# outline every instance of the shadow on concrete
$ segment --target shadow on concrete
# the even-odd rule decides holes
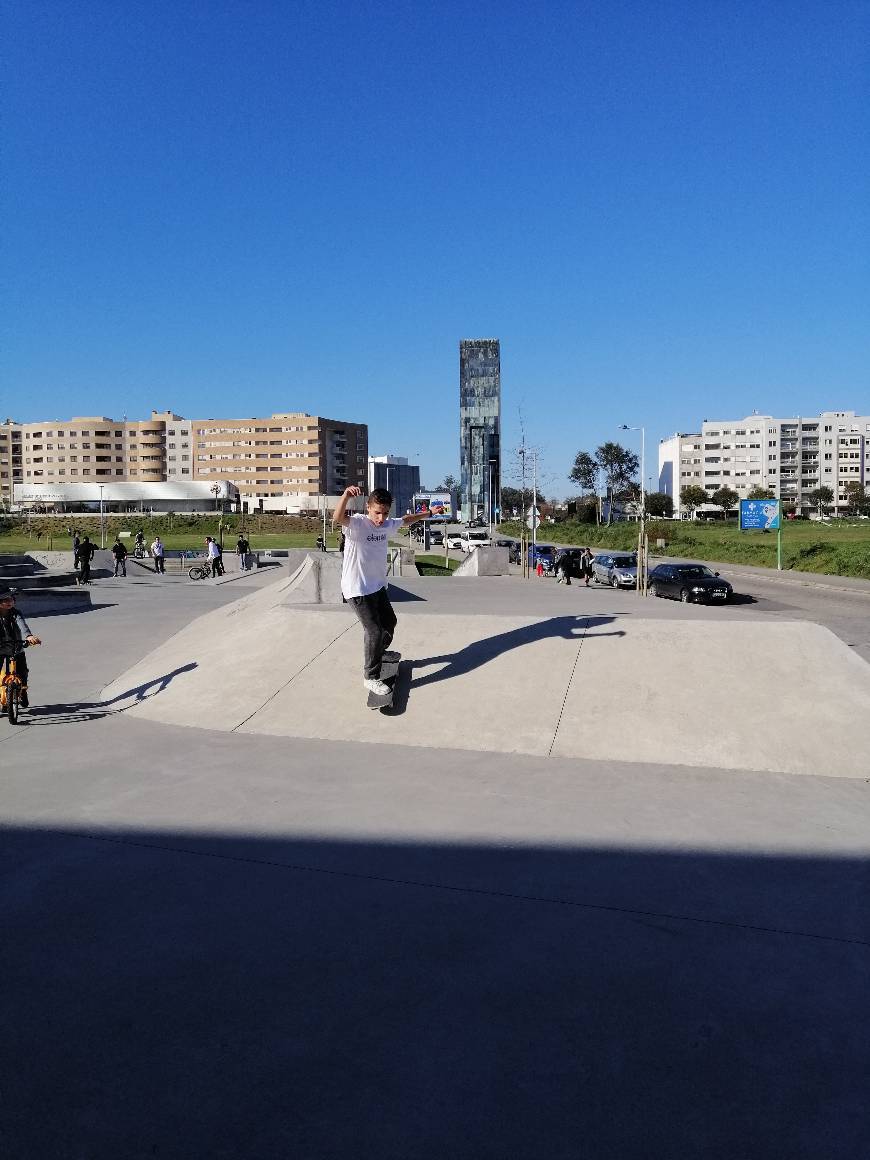
[[[417,688],[468,673],[511,650],[548,638],[559,637],[580,643],[587,636],[606,636],[621,637],[625,635],[623,630],[591,633],[590,629],[612,623],[616,620],[616,616],[589,616],[580,615],[554,617],[547,620],[523,626],[474,642],[457,652],[424,658],[415,658],[412,664],[416,667],[442,664],[446,666],[436,672],[411,679],[411,688]]]
[[[74,722],[96,720],[113,713],[123,712],[162,692],[177,675],[194,670],[198,667],[196,662],[189,663],[104,701],[35,705],[21,719],[22,724],[68,724]]]
[[[388,596],[391,602],[426,602],[426,597],[395,585],[391,581],[388,585]]]
[[[77,615],[117,607],[115,603],[108,602],[93,604],[95,603],[76,602],[70,601],[70,606],[65,608],[55,606],[41,611],[37,605],[26,602],[22,610],[26,619],[41,619],[60,616]]]
[[[0,1040],[3,1160],[40,1157],[352,1158],[356,1160],[672,1160],[866,1160],[870,1121],[868,869],[863,859],[720,854],[662,849],[586,848],[190,834],[119,826],[95,830],[6,828],[2,840]]]

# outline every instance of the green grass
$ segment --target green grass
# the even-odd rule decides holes
[[[141,528],[149,545],[158,533],[167,549],[204,549],[205,535],[220,536],[219,520],[217,516],[144,518],[111,516],[107,519],[106,544],[110,546],[118,532],[131,532],[123,541],[131,551],[135,532]],[[280,523],[276,517],[252,517],[247,520],[244,530],[253,551],[274,548],[302,547],[314,549],[323,524],[315,520],[286,518]],[[49,520],[33,518],[28,526],[26,521],[17,521],[0,532],[0,554],[25,554],[30,551],[71,550],[71,537],[66,533],[67,521]],[[69,525],[77,528],[82,535],[87,534],[95,544],[100,544],[100,527],[98,518],[70,516]],[[239,517],[230,517],[223,525],[223,545],[225,551],[233,551],[242,525]],[[327,545],[333,549],[338,547],[338,535],[328,532]]]
[[[783,569],[870,579],[870,521],[833,520],[826,523],[814,521],[786,521],[782,531]],[[651,521],[648,527],[651,554],[663,556],[686,557],[725,563],[734,563],[775,569],[777,564],[777,538],[775,533],[741,532],[734,522],[705,523],[688,521]],[[538,541],[626,550],[636,547],[637,527],[636,523],[618,523],[609,528],[568,522],[540,527]],[[500,529],[504,534],[519,537],[519,524],[504,524]],[[657,545],[658,540],[664,540],[664,546]]]
[[[459,565],[459,561],[448,558],[445,566],[445,557],[441,555],[415,555],[415,563],[421,576],[440,576],[449,577]]]

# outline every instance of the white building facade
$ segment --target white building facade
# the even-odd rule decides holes
[[[659,443],[659,489],[673,498],[676,515],[686,515],[680,504],[680,490],[687,485],[701,486],[709,495],[724,487],[730,487],[742,500],[755,487],[769,488],[787,506],[793,505],[796,511],[811,514],[818,507],[808,495],[820,487],[829,487],[834,495],[830,506],[833,514],[842,514],[851,506],[847,486],[856,482],[865,488],[870,478],[870,416],[860,416],[851,411],[828,412],[812,417],[781,419],[755,414],[739,420],[705,420],[699,433],[677,434]],[[709,503],[698,508],[701,513],[722,510]]]

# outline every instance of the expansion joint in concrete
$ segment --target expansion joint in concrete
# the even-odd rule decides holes
[[[334,637],[285,682],[278,688],[264,701],[241,721],[234,726],[231,732],[237,731],[260,712],[285,689],[312,665],[334,644],[358,623],[354,620],[344,629]]]
[[[583,631],[577,649],[569,678],[566,685],[555,728],[547,753],[547,757],[552,756],[553,750],[561,724],[567,701],[581,653],[583,645],[589,626],[589,621],[587,617],[583,623]]]

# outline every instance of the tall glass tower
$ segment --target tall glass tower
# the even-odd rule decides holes
[[[496,520],[500,502],[500,343],[498,339],[460,340],[460,439],[461,507],[464,520],[482,519],[488,522]]]

